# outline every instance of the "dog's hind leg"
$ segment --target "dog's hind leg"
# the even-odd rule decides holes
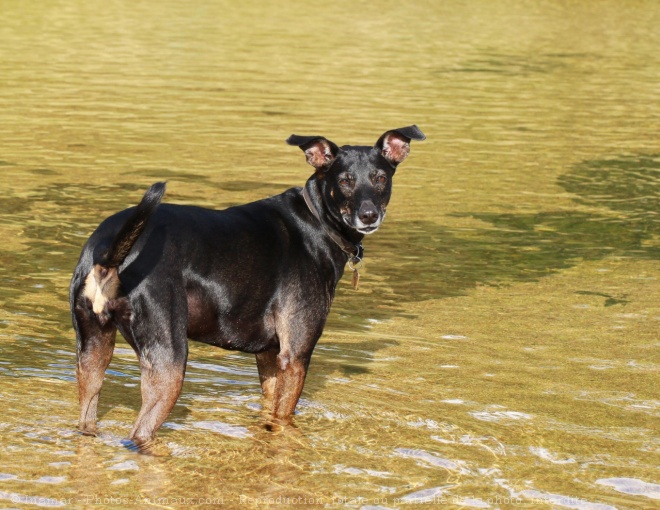
[[[139,445],[146,444],[155,437],[156,432],[165,420],[174,406],[181,392],[185,371],[185,360],[181,363],[157,360],[143,360],[141,362],[141,384],[142,404],[139,414],[129,437],[133,441]]]
[[[156,432],[165,420],[175,404],[180,394],[184,380],[188,350],[186,328],[187,309],[184,292],[178,292],[179,287],[170,286],[152,290],[160,299],[158,308],[146,308],[142,303],[137,305],[141,315],[139,321],[134,320],[132,332],[135,349],[141,364],[141,391],[142,401],[141,408],[129,438],[139,446],[147,443],[155,437]]]
[[[73,316],[77,339],[77,377],[79,392],[80,411],[79,428],[84,435],[96,435],[97,406],[105,372],[112,358],[115,343],[116,327],[111,323],[101,324],[88,305],[79,302],[74,311]]]

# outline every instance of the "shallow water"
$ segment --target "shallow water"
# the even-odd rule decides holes
[[[660,4],[640,1],[566,2],[335,2],[330,5],[255,2],[92,2],[5,2],[0,42],[0,507],[255,507],[404,508],[421,503],[472,508],[655,508],[660,498],[658,359],[660,223],[657,218],[660,193]],[[122,446],[139,409],[139,370],[132,350],[122,340],[108,372],[100,405],[100,438],[81,437],[76,431],[75,340],[66,303],[68,282],[83,242],[103,217],[135,203],[151,182],[168,179],[167,201],[220,208],[272,195],[304,182],[310,173],[300,152],[282,143],[290,133],[322,134],[340,144],[372,144],[384,130],[416,122],[427,135],[398,171],[385,227],[365,241],[366,270],[357,293],[346,276],[340,285],[325,333],[315,352],[293,431],[265,432],[254,357],[192,344],[184,393],[160,433],[155,455],[140,455]]]

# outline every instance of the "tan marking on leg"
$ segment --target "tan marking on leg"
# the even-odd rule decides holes
[[[271,402],[272,400],[275,389],[277,373],[277,353],[273,351],[269,351],[256,354],[256,360],[263,394],[267,401]]]
[[[157,430],[165,420],[174,406],[180,394],[184,378],[184,366],[171,365],[166,367],[150,368],[143,366],[141,380],[142,405],[134,426],[129,438],[139,445],[146,443],[154,438]]]
[[[116,332],[116,327],[101,332],[95,337],[86,339],[87,343],[85,349],[79,354],[76,371],[78,384],[80,409],[79,430],[88,435],[96,435],[97,408],[99,397],[106,369],[111,361],[114,349]]]
[[[307,371],[307,365],[305,361],[298,359],[291,359],[289,353],[279,353],[278,359],[279,370],[277,376],[273,400],[273,409],[272,413],[274,418],[288,422],[294,412],[300,396],[302,392]]]

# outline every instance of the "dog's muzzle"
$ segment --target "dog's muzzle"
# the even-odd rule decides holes
[[[376,231],[382,222],[382,218],[379,211],[372,201],[365,201],[361,203],[356,215],[354,228],[359,232],[363,234],[370,234]]]

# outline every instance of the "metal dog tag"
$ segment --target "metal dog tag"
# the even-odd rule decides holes
[[[353,289],[357,291],[358,289],[360,276],[359,271],[362,267],[363,263],[361,258],[357,255],[350,258],[348,262],[348,267],[353,271],[352,282]]]
[[[352,282],[353,289],[356,291],[358,290],[360,275],[358,269],[354,269],[353,271]]]

